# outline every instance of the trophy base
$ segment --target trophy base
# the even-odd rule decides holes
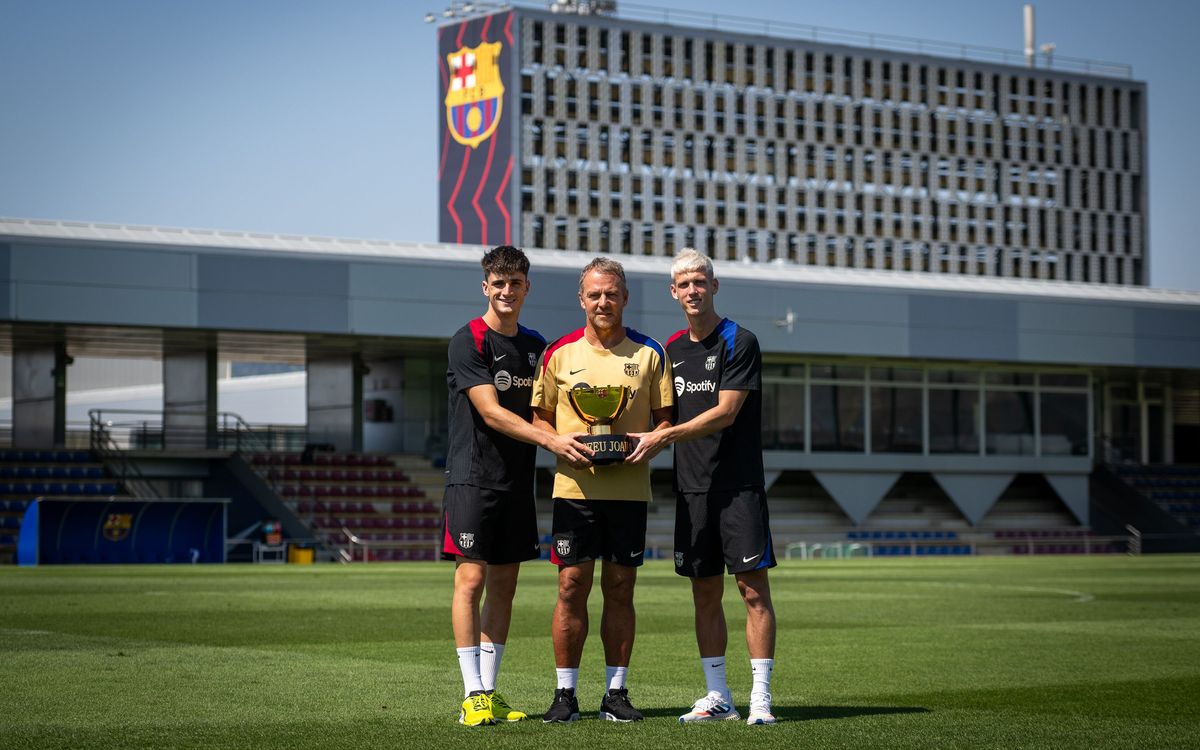
[[[633,449],[632,441],[625,435],[606,434],[608,435],[590,435],[579,438],[580,442],[592,449],[594,453],[590,458],[591,463],[598,466],[622,462]]]

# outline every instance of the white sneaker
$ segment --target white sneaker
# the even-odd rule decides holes
[[[728,698],[717,691],[712,691],[694,703],[692,710],[678,718],[681,724],[696,722],[728,720],[740,720],[740,716]]]
[[[776,723],[776,719],[772,712],[772,707],[771,705],[772,697],[770,693],[755,693],[751,696],[749,713],[747,719],[747,725],[764,725]]]

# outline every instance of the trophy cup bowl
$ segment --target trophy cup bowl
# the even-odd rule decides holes
[[[627,386],[577,386],[568,390],[568,400],[574,411],[587,426],[589,434],[579,440],[595,452],[590,458],[591,464],[600,465],[622,462],[633,448],[628,436],[612,434],[611,426],[627,408],[632,392]]]

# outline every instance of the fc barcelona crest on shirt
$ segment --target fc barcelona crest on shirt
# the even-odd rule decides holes
[[[493,134],[500,120],[504,89],[500,76],[499,61],[502,45],[499,41],[471,47],[463,47],[447,56],[450,72],[449,84],[445,99],[448,129],[458,143],[474,148]]]
[[[128,513],[109,513],[104,523],[103,530],[104,537],[110,541],[117,542],[123,540],[129,535],[132,525],[132,514]]]
[[[705,366],[706,370],[712,371],[716,368],[717,360],[716,355],[711,355],[706,358]]]
[[[473,547],[475,542],[473,533],[465,533],[460,533],[459,541],[461,549],[469,549]]]
[[[640,372],[640,367],[638,363],[626,363],[624,366],[625,375],[631,377],[637,377]]]

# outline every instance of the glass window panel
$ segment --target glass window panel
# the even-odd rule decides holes
[[[864,452],[864,387],[858,386],[812,385],[811,389],[812,409],[812,451],[841,451]]]
[[[813,364],[811,370],[812,378],[817,379],[852,380],[864,380],[865,367],[860,366],[856,366],[821,364]]]
[[[763,401],[763,431],[764,449],[804,450],[804,390],[802,384],[780,383],[764,383],[762,395]]]
[[[959,389],[930,389],[929,394],[930,453],[977,453],[979,449],[979,396],[977,390]]]
[[[996,455],[1034,455],[1034,437],[1033,433],[1034,419],[1034,404],[1032,391],[993,391],[986,394],[986,453]]]
[[[1058,393],[1042,393],[1040,397],[1041,419],[1041,455],[1070,455],[1083,456],[1088,454],[1088,424],[1087,420],[1088,394]]]
[[[922,380],[922,373],[921,369],[909,368],[872,367],[870,373],[872,380],[898,382],[903,382],[920,383]]]
[[[920,453],[922,449],[922,391],[917,388],[899,388],[871,387],[871,444],[873,453]]]
[[[985,375],[985,384],[994,385],[1028,386],[1033,385],[1033,373],[1009,372],[987,372]]]
[[[1043,373],[1039,376],[1041,385],[1045,387],[1071,387],[1086,388],[1088,384],[1088,379],[1086,374],[1079,374]]]
[[[952,383],[973,384],[978,383],[979,373],[975,371],[942,369],[931,369],[929,372],[929,383]]]

